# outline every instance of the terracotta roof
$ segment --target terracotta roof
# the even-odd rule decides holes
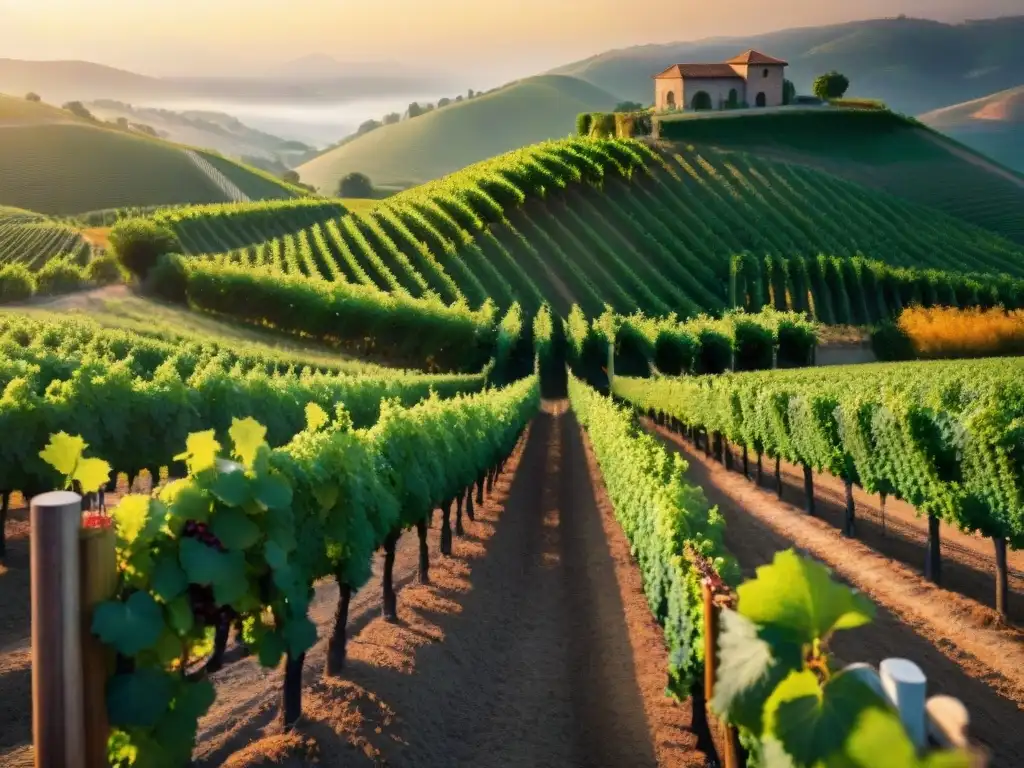
[[[655,79],[671,78],[671,79],[688,77],[693,78],[728,79],[742,79],[732,67],[727,64],[690,63],[692,64],[677,64],[655,76]]]
[[[788,65],[788,62],[768,56],[755,50],[751,49],[727,61],[726,64],[755,65],[762,65],[766,64],[773,65]]]

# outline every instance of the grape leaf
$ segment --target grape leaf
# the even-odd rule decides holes
[[[296,657],[307,650],[315,644],[317,639],[316,627],[308,617],[304,615],[288,621],[284,628],[284,636],[288,650],[292,657]]]
[[[183,652],[182,641],[174,632],[167,628],[161,635],[154,649],[157,658],[161,666],[168,667],[181,657]]]
[[[323,426],[328,423],[329,419],[328,415],[317,403],[311,402],[305,406],[306,424],[306,430],[313,432],[317,431]]]
[[[268,510],[264,521],[267,538],[279,545],[283,552],[287,553],[295,550],[297,546],[295,524],[295,518],[290,508]]]
[[[180,541],[179,552],[179,561],[190,582],[199,585],[208,586],[213,584],[224,577],[226,555],[192,538],[185,538]]]
[[[292,488],[281,475],[273,474],[264,474],[254,478],[252,491],[255,498],[265,509],[284,509],[292,504]]]
[[[829,757],[826,762],[827,768],[966,768],[973,764],[968,755],[959,751],[934,751],[922,760],[918,759],[914,745],[908,737],[898,715],[889,709],[870,708],[862,711],[841,751]]]
[[[166,607],[171,628],[181,635],[185,635],[191,631],[194,625],[194,617],[190,603],[186,596],[181,596],[168,603]]]
[[[814,639],[827,637],[833,630],[854,628],[870,622],[874,614],[874,607],[868,598],[832,580],[828,569],[816,562],[801,558],[791,550],[776,553],[772,564],[756,568],[757,577],[740,585],[737,589],[739,599],[738,612],[757,624],[772,626],[793,643],[811,643]]]
[[[340,495],[340,487],[335,483],[325,483],[315,486],[312,490],[313,494],[323,511],[329,511],[333,509]]]
[[[253,418],[249,417],[243,419],[234,418],[228,432],[234,444],[234,454],[247,469],[251,469],[254,463],[258,449],[265,444],[265,440],[267,429]]]
[[[264,549],[265,559],[270,568],[276,571],[287,566],[287,553],[279,544],[272,540],[265,543]]]
[[[232,605],[242,599],[249,591],[249,583],[246,572],[244,555],[238,550],[228,553],[224,571],[219,579],[213,584],[215,601],[221,605]]]
[[[244,505],[253,496],[249,480],[243,472],[237,471],[233,472],[219,473],[210,488],[211,492],[224,503],[235,507]]]
[[[163,522],[162,516],[154,515],[150,497],[139,494],[132,494],[124,497],[112,512],[117,528],[118,535],[126,544],[136,548],[143,547],[158,534]]]
[[[93,493],[108,482],[111,469],[110,464],[102,459],[94,458],[80,458],[73,472],[72,478],[79,482],[81,489],[83,493]]]
[[[152,668],[141,668],[131,673],[115,675],[107,684],[107,707],[111,725],[122,728],[133,727],[149,728],[155,726],[167,710],[171,702],[174,687],[172,679],[166,672]]]
[[[64,432],[51,435],[47,446],[38,454],[42,459],[65,477],[71,476],[75,469],[87,445],[82,437],[78,436],[73,437]]]
[[[802,667],[802,650],[799,644],[784,642],[770,642],[762,638],[756,625],[736,612],[724,608],[720,616],[721,627],[718,644],[719,662],[711,705],[718,714],[734,724],[745,727],[758,734],[762,732],[762,714],[765,701],[778,684],[791,672]],[[765,628],[764,632],[770,633],[772,628]]]
[[[855,675],[841,672],[821,685],[813,671],[792,671],[769,696],[764,709],[764,733],[777,739],[797,765],[810,765],[837,752],[854,730],[855,724],[865,710],[872,708],[886,709],[883,700]]]
[[[228,507],[218,511],[214,517],[211,526],[212,531],[226,548],[230,550],[243,550],[252,546],[260,539],[261,533],[260,527],[247,516],[242,510],[235,507]]]
[[[175,702],[175,710],[197,719],[205,715],[215,700],[215,690],[212,682],[208,678],[197,681],[187,683]]]
[[[191,474],[196,474],[215,465],[217,455],[221,448],[215,437],[215,430],[210,430],[192,433],[186,438],[186,451],[173,458],[179,461],[185,461]]]
[[[169,603],[184,592],[188,584],[186,575],[175,558],[171,555],[164,554],[157,560],[153,570],[151,585],[154,594],[165,603]]]
[[[260,639],[258,651],[258,656],[260,664],[265,667],[271,668],[277,666],[286,648],[286,642],[279,630],[265,633]]]
[[[184,480],[174,483],[175,491],[172,499],[163,499],[170,502],[170,513],[182,523],[187,521],[208,522],[212,500],[199,488],[192,481]]]
[[[105,643],[111,645],[120,653],[126,656],[133,656],[146,649],[152,648],[160,637],[165,625],[162,612],[159,605],[148,592],[139,591],[132,594],[125,602],[115,601],[106,601],[98,605],[93,616],[91,631]]]

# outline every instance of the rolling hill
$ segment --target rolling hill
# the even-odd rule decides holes
[[[301,178],[322,192],[334,193],[341,178],[353,171],[366,173],[377,186],[409,186],[439,177],[470,164],[524,145],[570,134],[578,112],[609,110],[619,100],[610,93],[577,79],[551,75],[524,79],[474,99],[455,103],[415,118],[379,128],[314,159],[298,168]]]
[[[794,274],[834,267],[860,276],[867,267],[853,257],[864,256],[930,283],[923,270],[953,270],[963,273],[1003,273],[1024,278],[1024,246],[938,211],[803,166],[732,151],[674,146],[663,152],[638,141],[573,139],[542,143],[474,165],[455,174],[388,198],[366,213],[323,218],[263,242],[232,250],[228,222],[202,225],[192,216],[184,219],[204,232],[203,247],[193,248],[193,273],[213,282],[223,275],[244,281],[264,279],[278,291],[308,280],[310,286],[349,285],[361,291],[400,293],[419,300],[435,295],[447,303],[464,301],[473,309],[490,300],[503,309],[516,300],[529,313],[546,301],[563,316],[575,302],[591,315],[599,314],[606,303],[624,314],[637,310],[656,316],[720,311],[728,306],[732,256],[745,252],[766,269]],[[209,301],[226,295],[223,290],[205,291]],[[821,261],[819,253],[838,259]]]
[[[0,207],[0,267],[10,263],[23,263],[31,269],[40,268],[50,259],[56,256],[70,256],[79,264],[86,264],[92,256],[92,247],[76,229],[36,213],[14,208]]]
[[[679,145],[693,144],[754,153],[760,156],[807,165],[918,204],[926,205],[1024,244],[1024,178],[919,123],[884,110],[854,110],[825,107],[762,113],[754,111],[733,118],[726,113],[695,120],[684,114],[661,122],[661,138]]]
[[[1020,172],[1024,172],[1024,84],[992,95],[932,111],[920,116],[920,121],[945,133],[971,147]]]
[[[64,110],[19,98],[0,95],[0,204],[52,214],[69,215],[93,210],[131,206],[149,206],[227,202],[238,198],[205,168],[203,158],[227,177],[249,198],[292,197],[295,191],[261,172],[174,144],[80,118]]]
[[[1024,15],[951,24],[911,18],[880,19],[817,27],[782,30],[761,35],[635,47],[610,51],[558,68],[553,73],[577,77],[626,98],[647,104],[653,100],[652,75],[677,62],[720,62],[750,47],[789,61],[787,75],[802,93],[808,93],[814,77],[834,68],[851,78],[851,94],[882,99],[899,112],[917,114],[1019,85],[1024,65],[1024,49],[1018,43],[1024,36]]]

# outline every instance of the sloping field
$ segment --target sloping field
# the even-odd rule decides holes
[[[55,107],[0,95],[0,204],[39,211],[48,214],[68,215],[108,208],[227,202],[225,194],[187,156],[179,146],[83,120]],[[232,167],[219,169],[253,198],[293,196],[290,190],[231,162]]]
[[[670,119],[661,121],[661,137],[665,140],[749,151],[762,155],[806,164],[856,182],[940,210],[1024,243],[1024,178],[958,144],[888,111],[822,109],[745,116],[741,119]]]
[[[971,147],[986,154],[1016,171],[1024,173],[1024,85],[980,98],[929,112],[918,117],[922,122],[943,132]]]
[[[93,249],[77,230],[38,214],[14,208],[0,207],[0,265],[17,262],[24,263],[31,268],[39,268],[51,258],[58,255],[72,255],[81,265],[88,262]]]
[[[434,293],[447,303],[463,300],[476,309],[489,299],[503,309],[516,300],[530,313],[546,300],[563,316],[574,302],[594,316],[607,304],[623,314],[639,310],[651,315],[723,310],[729,300],[730,257],[746,250],[756,255],[852,257],[861,254],[894,266],[1024,275],[1024,247],[950,216],[806,167],[707,148],[658,153],[641,142],[576,139],[543,143],[481,163],[446,178],[382,201],[370,211],[319,222],[274,239],[210,257],[218,265],[238,264],[263,272],[360,285],[421,297]]]
[[[209,162],[249,197],[254,200],[275,199],[286,199],[297,197],[301,190],[290,187],[280,180],[258,169],[247,167],[233,160],[225,158],[212,152],[198,152],[201,156]]]
[[[314,159],[298,168],[301,178],[325,194],[336,194],[339,181],[349,172],[367,173],[375,185],[404,187],[437,178],[484,159],[535,142],[568,135],[578,112],[611,110],[617,101],[615,96],[586,82],[570,77],[550,75],[524,79],[482,96],[452,104],[415,118],[379,128]]]

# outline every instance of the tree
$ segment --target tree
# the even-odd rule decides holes
[[[357,129],[357,134],[365,134],[382,126],[382,122],[372,119],[363,122]]]
[[[400,114],[396,112],[392,112],[384,116],[383,121],[383,125],[389,125],[394,124],[400,122],[401,118]]]
[[[414,118],[424,114],[424,110],[417,102],[413,102],[408,106],[407,113],[408,118]]]
[[[848,78],[840,73],[833,70],[815,79],[813,86],[813,91],[814,95],[823,100],[837,99],[842,97],[848,89],[850,84]]]
[[[301,183],[300,176],[298,172],[294,170],[286,170],[282,175],[283,181],[290,184],[297,185]]]
[[[42,101],[41,97],[37,93],[33,92],[29,92],[25,97],[26,101],[34,102],[38,103]]]
[[[130,125],[128,119],[125,117],[118,117],[115,122],[118,128],[125,130],[130,130]]]
[[[462,102],[463,100],[463,96],[460,94],[455,97],[455,101],[458,102]]]
[[[634,112],[641,111],[644,109],[642,104],[630,101],[625,101],[617,104],[614,109],[614,112]]]
[[[451,99],[444,97],[439,100],[437,104],[438,108],[442,108],[447,106],[451,104]]]
[[[64,104],[62,108],[78,116],[88,120],[95,120],[94,116],[91,113],[80,101],[72,101]]]
[[[468,89],[467,98],[470,99],[474,98],[475,94],[473,89]]]
[[[173,231],[150,220],[137,218],[123,220],[113,227],[108,237],[111,249],[118,260],[128,271],[140,278],[145,278],[163,254],[181,253],[183,247]]]
[[[369,198],[373,196],[373,186],[369,177],[362,173],[357,172],[353,172],[344,177],[339,184],[339,196],[345,198]]]
[[[783,105],[789,105],[794,102],[796,95],[795,85],[789,80],[785,78],[783,88]]]

